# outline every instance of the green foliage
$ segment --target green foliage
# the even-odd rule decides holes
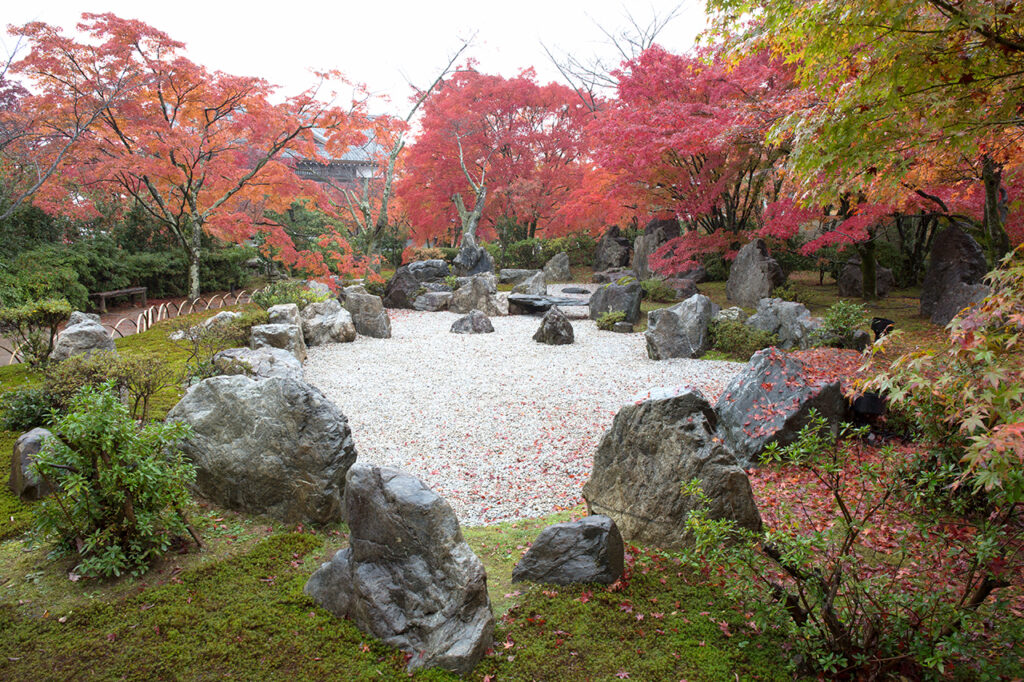
[[[599,315],[596,321],[598,329],[609,331],[613,329],[615,324],[625,320],[626,315],[624,311],[609,311]]]
[[[42,387],[34,386],[24,386],[7,392],[0,396],[0,430],[24,432],[33,428],[46,425],[49,421],[49,413],[55,406],[50,393]]]
[[[1024,247],[1019,247],[1005,259],[1000,268],[988,275],[992,293],[981,305],[950,323],[948,342],[940,349],[906,353],[892,362],[882,354],[884,348],[876,348],[873,360],[882,363],[881,369],[865,387],[886,394],[890,405],[910,416],[925,436],[961,452],[964,466],[962,478],[977,490],[982,490],[1000,507],[1024,503],[1024,471],[1020,466],[1020,453],[1024,451],[1024,360],[1019,342],[1024,329]]]
[[[720,352],[730,359],[746,363],[754,353],[761,349],[776,345],[779,338],[774,334],[748,326],[741,322],[733,320],[713,320],[709,325],[708,332],[712,349]]]
[[[371,295],[383,297],[386,287],[385,281],[367,279],[363,281],[363,286],[367,293],[371,294]]]
[[[655,302],[672,302],[676,300],[677,296],[675,290],[662,280],[656,279],[641,280],[644,297]]]
[[[0,333],[14,340],[21,357],[33,367],[46,364],[53,349],[59,325],[70,317],[72,309],[66,299],[42,299],[27,302],[20,305],[0,307]]]
[[[311,303],[326,300],[330,295],[315,292],[307,288],[297,280],[279,280],[256,292],[252,296],[252,302],[264,309],[268,309],[275,305],[294,303],[301,309]]]
[[[54,427],[55,438],[47,441],[37,459],[35,470],[55,487],[54,494],[34,507],[37,533],[55,539],[59,549],[77,557],[75,571],[82,575],[107,577],[143,573],[151,560],[165,553],[177,538],[189,531],[182,510],[189,500],[186,486],[194,480],[195,470],[175,447],[189,432],[187,425],[158,423],[139,429],[109,383],[98,387],[84,387],[73,399],[70,412],[58,419]]]
[[[454,275],[449,275],[444,278],[444,283],[453,291],[457,290],[459,285],[458,278]]]
[[[482,243],[494,260],[496,268],[541,269],[551,258],[559,253],[564,252],[568,255],[571,266],[592,264],[596,241],[586,233],[576,233],[553,239],[528,238],[506,243],[501,241]]]
[[[855,348],[854,337],[855,332],[868,325],[870,321],[864,305],[843,300],[839,300],[828,308],[822,318],[822,325],[812,333],[813,345],[843,348]]]
[[[809,482],[796,491],[776,490],[783,503],[774,511],[776,523],[760,533],[741,529],[732,521],[709,519],[706,507],[688,517],[687,526],[697,540],[690,557],[699,565],[720,567],[729,593],[743,599],[760,628],[778,628],[793,645],[801,666],[819,674],[876,678],[900,671],[919,678],[925,669],[941,673],[954,666],[976,668],[997,663],[985,657],[987,644],[977,637],[997,618],[1006,628],[1002,631],[1011,638],[1015,629],[1000,605],[984,609],[987,598],[1003,583],[996,576],[1005,566],[1008,533],[984,520],[966,534],[928,509],[908,505],[902,497],[905,453],[887,447],[873,456],[856,443],[867,430],[842,427],[837,435],[822,416],[814,412],[794,443],[786,447],[770,446],[762,459],[777,466],[782,460],[802,471]],[[814,523],[808,508],[831,509],[833,520]],[[885,543],[874,547],[876,536]]]
[[[724,282],[728,280],[730,265],[720,253],[708,253],[703,259],[706,275],[706,281],[711,282]]]
[[[776,288],[772,291],[771,297],[775,298],[779,298],[785,301],[795,302],[807,305],[809,301],[805,295],[795,286],[793,282],[788,282]]]

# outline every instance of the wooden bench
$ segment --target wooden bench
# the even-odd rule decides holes
[[[139,286],[110,291],[93,293],[89,294],[89,299],[97,299],[97,306],[100,313],[107,313],[106,302],[109,298],[130,297],[134,303],[136,298],[139,298],[141,302],[141,307],[145,307],[147,303],[147,287]]]

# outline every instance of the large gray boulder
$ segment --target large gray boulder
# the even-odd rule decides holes
[[[537,296],[547,296],[547,288],[546,277],[543,271],[537,271],[536,273],[516,285],[512,290],[513,293],[518,293]]]
[[[114,341],[104,327],[100,324],[98,316],[75,311],[73,312],[65,329],[59,333],[49,357],[55,363],[76,355],[89,355],[95,352],[102,351],[116,352]]]
[[[485,248],[477,245],[475,239],[468,234],[463,236],[459,253],[453,261],[453,271],[456,276],[470,276],[494,272],[494,264],[492,258]]]
[[[453,297],[453,293],[449,291],[428,291],[417,296],[413,304],[414,310],[433,312],[447,310]]]
[[[424,667],[439,667],[462,675],[470,672],[492,644],[494,621],[487,592],[485,568],[463,539],[456,515],[446,501],[417,479],[398,470],[357,464],[349,470],[344,501],[350,530],[349,547],[338,551],[330,561],[322,564],[305,585],[304,592],[325,609],[338,617],[351,619],[359,629],[409,654],[408,670]]]
[[[633,245],[632,269],[636,272],[639,279],[650,279],[654,274],[649,264],[650,255],[660,247],[672,239],[680,236],[680,229],[678,219],[655,219],[650,221],[646,227],[643,234],[637,237]]]
[[[808,422],[811,409],[816,409],[834,429],[848,415],[848,403],[842,393],[840,382],[827,382],[812,378],[801,361],[775,348],[767,348],[754,354],[742,372],[733,378],[722,393],[715,407],[719,417],[719,433],[743,467],[755,463],[767,444],[774,442],[784,446],[794,442],[800,429]]]
[[[930,318],[934,324],[947,325],[959,311],[988,295],[988,288],[981,283],[989,268],[982,248],[971,236],[954,224],[937,234],[933,243],[929,266],[922,284],[920,310],[922,315]]]
[[[648,328],[644,335],[648,356],[653,360],[661,360],[671,358],[698,358],[710,349],[710,337],[708,330],[714,311],[714,305],[708,297],[697,294],[669,308],[658,309],[648,313]]]
[[[403,267],[407,269],[418,282],[430,282],[442,280],[451,274],[448,264],[443,259],[431,259],[422,261],[414,261]]]
[[[353,323],[358,334],[374,338],[391,338],[391,328],[390,319],[383,305],[381,297],[370,294],[361,286],[345,287],[343,304],[352,317]]]
[[[215,376],[192,386],[167,416],[168,421],[184,422],[192,426],[193,434],[181,447],[197,469],[196,486],[201,495],[219,505],[252,514],[264,514],[287,523],[333,523],[343,519],[341,506],[346,474],[357,455],[346,417],[317,389],[301,381],[277,377],[258,381],[242,376]]]
[[[541,532],[526,553],[513,569],[512,582],[527,581],[531,582],[564,585],[583,583],[613,584],[621,576],[624,568],[624,546],[622,537],[614,521],[610,517],[597,515],[586,517],[577,521],[560,523],[549,526]]]
[[[294,355],[300,363],[305,361],[307,354],[307,350],[302,333],[302,328],[296,324],[277,323],[273,324],[255,325],[251,328],[250,347],[256,349],[267,347],[283,349]]]
[[[727,299],[743,307],[755,307],[760,300],[770,296],[775,289],[785,283],[785,277],[777,261],[770,257],[767,246],[763,240],[756,239],[741,247],[731,267],[726,287]]]
[[[222,311],[209,317],[202,321],[199,326],[200,329],[221,328],[227,327],[236,319],[240,317],[240,313],[233,311]]]
[[[600,287],[595,291],[590,300],[590,319],[596,320],[602,314],[608,312],[621,311],[625,313],[625,321],[635,324],[640,319],[640,309],[642,294],[642,286],[636,280],[623,285],[610,284]]]
[[[566,345],[574,343],[574,330],[569,320],[561,310],[556,306],[551,307],[545,314],[538,329],[532,337],[534,341],[549,345]]]
[[[758,530],[761,523],[748,478],[729,449],[715,434],[717,416],[700,391],[687,390],[678,395],[650,399],[623,407],[615,417],[611,429],[605,433],[595,455],[592,475],[582,489],[590,514],[601,514],[613,518],[626,541],[674,550],[692,543],[692,537],[685,528],[685,519],[699,504],[698,500],[683,494],[681,486],[696,478],[709,501],[709,516],[714,519],[732,519],[742,527]]]
[[[308,304],[301,312],[301,325],[304,341],[308,347],[330,343],[351,342],[355,340],[357,333],[351,314],[343,308],[338,300],[333,298],[327,300]]]
[[[233,348],[218,352],[211,358],[214,366],[221,375],[242,375],[257,379],[267,379],[277,377],[304,380],[303,366],[292,353],[282,349],[271,347],[262,347],[257,349],[243,348]]]
[[[863,283],[862,262],[860,256],[854,256],[849,259],[840,272],[837,282],[839,296],[848,298],[857,297],[863,297]],[[892,270],[876,263],[875,292],[878,297],[887,296],[895,287],[895,278]]]
[[[593,268],[595,272],[618,268],[629,267],[632,248],[628,239],[623,237],[618,226],[611,226],[598,242],[594,255]]]
[[[8,487],[14,495],[23,500],[38,500],[50,494],[51,488],[44,479],[36,474],[30,469],[35,462],[38,454],[42,448],[45,440],[54,436],[49,430],[42,428],[34,428],[18,437],[13,447]]]
[[[508,284],[517,285],[541,271],[534,269],[524,269],[502,268],[498,274],[498,282],[501,284]]]
[[[281,304],[272,306],[267,309],[268,319],[268,323],[273,324],[301,325],[301,320],[300,311],[298,305],[293,303]]]
[[[570,281],[572,278],[570,267],[570,260],[568,254],[563,251],[551,257],[542,269],[548,282],[563,282]]]
[[[449,310],[456,313],[467,314],[474,309],[479,310],[489,316],[496,316],[507,314],[498,301],[496,283],[494,275],[484,275],[471,277],[455,291],[449,305]]]
[[[454,321],[450,329],[450,333],[463,334],[468,334],[491,333],[495,331],[489,318],[481,310],[473,310],[467,314],[460,318]]]
[[[757,312],[745,321],[746,325],[778,336],[779,346],[785,349],[799,348],[804,350],[814,344],[812,335],[821,325],[820,320],[811,316],[809,310],[802,304],[775,298],[765,298],[758,302]]]

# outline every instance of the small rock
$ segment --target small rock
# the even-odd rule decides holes
[[[297,305],[293,303],[281,304],[272,306],[267,309],[268,321],[271,324],[301,325],[300,311]]]
[[[74,311],[71,316],[68,325],[59,334],[49,357],[53,362],[59,362],[76,355],[89,355],[96,352],[103,351],[116,352],[114,342],[107,330],[100,324],[98,316]]]
[[[221,375],[242,375],[257,379],[266,379],[276,377],[289,378],[302,381],[304,377],[302,365],[290,351],[272,347],[262,347],[257,349],[243,348],[233,348],[218,352],[212,359],[213,364]]]
[[[574,333],[572,325],[562,311],[556,306],[552,306],[544,315],[539,328],[533,336],[534,341],[550,345],[565,345],[574,343]]]
[[[269,347],[282,349],[292,353],[300,363],[305,361],[307,354],[307,349],[302,334],[302,328],[295,324],[278,323],[274,324],[254,325],[251,329],[250,347],[255,350],[264,347]]]
[[[357,333],[351,314],[343,308],[337,299],[332,298],[325,301],[310,303],[300,313],[303,338],[308,347],[330,343],[351,342],[355,340]]]
[[[547,292],[546,279],[543,271],[539,271],[514,287],[512,292],[530,295],[541,296],[546,296]]]
[[[417,297],[414,302],[413,308],[420,311],[436,312],[438,311],[447,310],[453,297],[453,293],[449,291],[439,292],[429,291]]]
[[[451,333],[464,334],[493,333],[494,329],[490,320],[481,310],[471,310],[473,311],[454,321],[450,329]]]
[[[589,516],[577,521],[560,523],[549,526],[540,533],[528,551],[513,569],[512,582],[528,581],[538,583],[565,585],[581,583],[613,584],[621,576],[624,568],[624,546],[622,537],[614,521],[606,516]]]
[[[634,330],[634,325],[629,322],[622,321],[616,322],[613,326],[612,331],[618,333],[632,333]]]

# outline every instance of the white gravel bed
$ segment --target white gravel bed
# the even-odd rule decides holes
[[[658,387],[697,386],[712,402],[742,365],[728,362],[678,359],[654,362],[647,357],[643,335],[599,331],[589,319],[574,319],[575,344],[549,347],[531,340],[541,320],[535,316],[491,317],[495,334],[461,335],[448,332],[457,314],[390,310],[393,338],[384,340],[359,336],[354,342],[309,348],[305,377],[334,401],[349,420],[360,461],[402,469],[418,477],[449,501],[463,524],[476,525],[546,514],[581,503],[581,488],[590,474],[595,449],[619,408]],[[575,317],[587,309],[565,309]]]

